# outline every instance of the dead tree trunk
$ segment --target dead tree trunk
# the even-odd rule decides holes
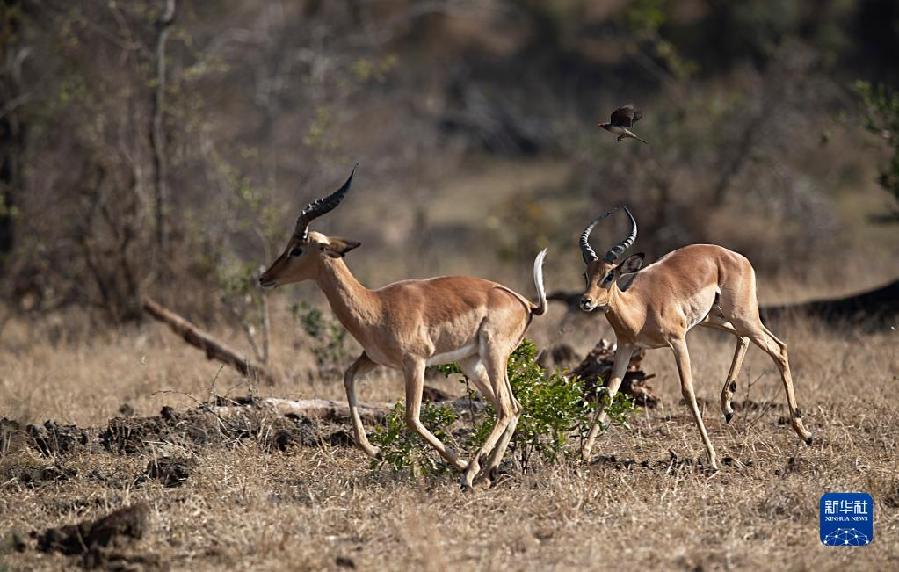
[[[155,210],[155,234],[157,254],[157,262],[161,261],[166,250],[166,212],[168,195],[167,182],[167,158],[165,146],[164,116],[165,112],[166,68],[165,50],[170,28],[175,19],[176,0],[166,0],[165,9],[156,24],[155,65],[156,73],[154,90],[151,102],[151,117],[150,140],[154,170]]]
[[[210,334],[149,298],[145,298],[143,302],[143,309],[154,318],[166,324],[187,343],[206,352],[207,359],[215,359],[233,368],[243,375],[273,385],[277,378],[273,373],[263,366],[250,362],[248,358],[241,356],[238,351],[213,338]]]

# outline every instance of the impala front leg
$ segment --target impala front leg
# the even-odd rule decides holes
[[[715,452],[702,419],[701,411],[697,403],[693,386],[691,363],[688,348],[684,338],[680,337],[670,341],[670,346],[674,354],[681,382],[682,395],[693,416],[707,450],[709,456],[711,468],[717,472],[718,466]]]
[[[601,427],[605,427],[608,420],[607,407],[611,405],[625,375],[632,355],[637,347],[630,345],[619,345],[614,357],[612,370],[605,384],[606,394],[601,396],[597,406],[596,417],[582,448],[582,458],[586,461],[590,460],[592,447]]]
[[[346,371],[344,375],[344,383],[352,420],[354,437],[358,446],[366,452],[370,457],[377,457],[380,452],[380,449],[371,445],[367,438],[366,434],[358,409],[358,403],[355,388],[355,377],[358,375],[364,375],[378,366],[363,352],[360,356]]]
[[[406,421],[409,428],[414,430],[432,446],[436,449],[441,456],[452,466],[461,472],[469,466],[466,461],[458,459],[457,455],[443,444],[437,437],[426,428],[420,420],[420,410],[423,396],[424,382],[425,362],[421,360],[409,360],[403,365],[406,385]]]

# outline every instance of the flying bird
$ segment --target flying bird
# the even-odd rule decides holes
[[[626,105],[615,110],[611,115],[611,121],[606,123],[600,123],[598,126],[614,134],[618,135],[617,140],[620,141],[628,137],[633,138],[646,144],[649,143],[632,132],[628,128],[632,128],[636,122],[642,118],[643,114],[632,105]]]

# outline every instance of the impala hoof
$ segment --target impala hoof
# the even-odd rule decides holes
[[[804,438],[805,443],[810,446],[813,444],[814,440],[812,436],[809,436]]]
[[[732,412],[725,412],[724,414],[726,423],[729,424],[731,421],[734,415],[735,414],[731,411]]]

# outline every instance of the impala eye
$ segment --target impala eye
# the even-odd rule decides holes
[[[583,275],[583,276],[588,287],[589,287],[590,282],[589,281],[589,277],[587,273],[585,272]]]
[[[294,247],[289,253],[289,257],[297,257],[302,255],[302,248],[298,247]]]

